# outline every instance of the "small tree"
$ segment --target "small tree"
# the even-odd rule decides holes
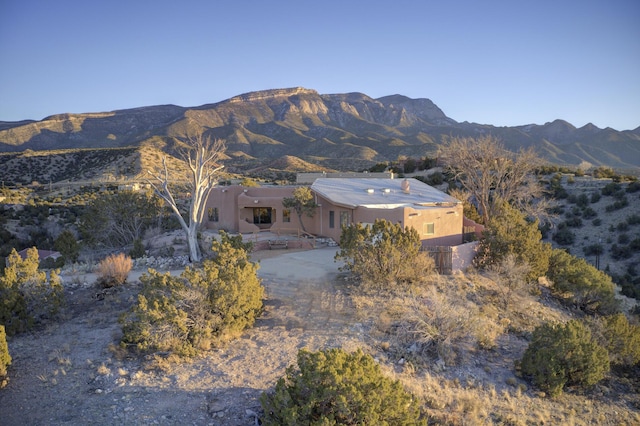
[[[58,236],[54,242],[54,248],[61,253],[65,260],[65,262],[77,262],[79,255],[80,247],[78,243],[74,234],[70,230],[65,230]]]
[[[526,150],[522,149],[517,153],[506,150],[501,142],[493,136],[485,136],[478,138],[451,138],[439,149],[439,157],[464,189],[469,192],[475,201],[483,218],[483,223],[488,224],[493,217],[497,216],[501,208],[500,203],[506,201],[535,217],[542,217],[547,206],[539,201],[544,192],[535,175],[535,171],[541,163],[541,159],[532,148]],[[534,199],[539,202],[533,204]]]
[[[64,292],[57,270],[50,271],[49,275],[39,269],[39,259],[38,250],[34,247],[28,250],[26,258],[22,259],[14,248],[9,256],[4,273],[0,278],[0,323],[6,327],[6,332],[10,335],[27,330],[33,326],[41,323],[57,314],[64,303]]]
[[[377,219],[371,227],[360,224],[353,224],[343,227],[340,240],[340,251],[335,255],[335,260],[344,260],[345,264],[343,268],[349,271],[359,278],[364,285],[380,287],[395,283],[405,285],[415,284],[423,280],[426,275],[434,273],[435,268],[434,261],[425,253],[421,251],[421,242],[418,232],[413,228],[404,228],[399,224],[395,224],[383,219]]]
[[[6,334],[4,325],[0,325],[0,389],[6,385],[7,381],[6,377],[7,375],[7,368],[11,363],[12,359],[9,353],[8,345],[6,339]]]
[[[314,353],[304,350],[299,351],[297,358],[297,367],[291,366],[287,368],[285,377],[278,380],[274,392],[261,394],[261,404],[265,414],[261,422],[265,425],[299,425],[303,424],[318,425],[410,425],[427,424],[420,417],[419,402],[416,397],[404,390],[400,382],[385,377],[372,357],[359,350],[350,354],[340,349],[331,349]]]
[[[313,217],[315,211],[318,206],[309,187],[298,187],[293,192],[293,197],[284,197],[282,203],[284,208],[293,209],[296,213],[298,220],[303,231],[307,232],[302,219],[303,215],[310,217]]]
[[[154,181],[149,181],[158,196],[162,198],[170,207],[185,233],[191,262],[198,262],[201,258],[200,249],[198,243],[198,235],[206,210],[206,203],[210,193],[218,181],[218,173],[224,167],[218,164],[225,150],[225,145],[220,139],[211,139],[200,134],[192,136],[183,141],[183,145],[179,152],[181,157],[187,164],[189,171],[189,179],[187,185],[190,195],[189,208],[186,221],[169,187],[171,182],[166,156],[162,160],[162,169],[153,173]]]
[[[110,248],[119,248],[131,244],[137,239],[141,239],[144,233],[152,224],[157,217],[161,209],[161,201],[150,192],[120,191],[114,194],[102,194],[92,201],[87,207],[80,221],[80,232],[86,242],[92,246],[102,246]]]
[[[585,260],[574,256],[561,249],[553,249],[550,258],[547,276],[552,281],[554,290],[566,301],[573,304],[582,310],[604,314],[616,312],[618,307],[615,297],[615,286],[610,276],[594,267]]]
[[[607,350],[596,342],[592,337],[590,330],[578,320],[571,320],[565,324],[553,323],[546,323],[534,330],[532,341],[525,352],[521,361],[522,372],[526,375],[531,376],[535,385],[552,396],[558,396],[566,385],[574,385],[582,387],[589,387],[602,380],[609,371],[610,365]]]
[[[526,275],[526,279],[531,281],[545,275],[549,266],[549,257],[551,253],[551,248],[550,244],[542,242],[542,236],[539,230],[537,221],[533,222],[526,221],[525,215],[506,203],[502,203],[500,214],[493,218],[485,230],[475,260],[476,265],[483,267],[488,267],[499,264],[510,254],[514,255],[517,261],[529,265],[529,271]]]
[[[613,315],[600,317],[596,316],[589,320],[588,323],[595,337],[602,346],[606,348],[609,354],[609,358],[612,366],[627,367],[640,366],[640,325],[630,323],[625,314],[618,313]]]

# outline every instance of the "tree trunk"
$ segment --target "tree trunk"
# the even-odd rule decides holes
[[[199,246],[197,236],[198,238],[198,234],[197,225],[192,223],[190,227],[186,231],[187,242],[189,250],[189,257],[191,262],[198,262],[201,260]]]

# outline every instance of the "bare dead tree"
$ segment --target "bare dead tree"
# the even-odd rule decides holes
[[[492,136],[484,136],[479,138],[465,138],[457,137],[451,138],[439,149],[439,156],[444,162],[448,170],[453,173],[456,179],[476,204],[485,224],[489,223],[491,217],[495,216],[502,200],[506,201],[525,213],[540,219],[544,218],[547,205],[543,196],[543,189],[535,175],[535,169],[542,164],[542,160],[532,148],[522,149],[516,153],[505,149],[501,142]]]
[[[152,186],[156,194],[168,204],[177,218],[186,235],[191,262],[200,261],[201,257],[197,236],[204,217],[206,204],[209,194],[218,181],[219,172],[224,166],[219,164],[222,155],[227,147],[222,140],[206,137],[202,134],[187,137],[187,138],[179,149],[179,157],[187,163],[189,175],[188,186],[190,194],[190,200],[187,221],[183,216],[175,199],[169,187],[170,179],[166,155],[162,160],[162,168],[154,172],[148,171],[154,178],[148,181]]]

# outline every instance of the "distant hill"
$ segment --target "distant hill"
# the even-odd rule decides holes
[[[619,131],[610,128],[602,129],[590,124],[578,129],[561,119],[541,125],[503,127],[456,121],[447,117],[430,99],[416,99],[395,95],[374,99],[360,93],[322,95],[312,89],[292,88],[246,93],[221,102],[194,107],[182,107],[171,105],[154,106],[100,113],[54,115],[38,121],[0,122],[0,152],[121,148],[138,147],[153,147],[170,152],[175,139],[189,133],[203,132],[227,141],[227,167],[238,170],[247,170],[265,166],[277,159],[296,157],[302,169],[307,170],[309,164],[322,169],[351,170],[384,161],[396,160],[400,156],[422,157],[433,154],[447,136],[477,136],[491,134],[500,138],[509,149],[532,146],[549,162],[565,165],[578,165],[585,162],[595,166],[603,165],[619,169],[640,169],[640,129]]]

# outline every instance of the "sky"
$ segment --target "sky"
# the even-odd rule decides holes
[[[396,94],[431,100],[452,119],[499,126],[542,124],[561,118],[579,128],[588,123],[626,131],[640,126],[640,1],[636,0],[294,0],[178,0],[0,0],[0,121],[40,120],[52,114],[98,112],[164,104],[189,107],[218,102],[246,92],[300,86],[326,94],[361,92],[373,98]]]

